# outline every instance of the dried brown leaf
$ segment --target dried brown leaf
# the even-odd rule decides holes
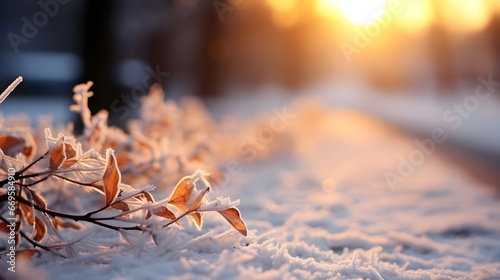
[[[8,228],[7,224],[2,221],[0,221],[0,231],[8,233],[10,233],[10,229]]]
[[[71,228],[77,230],[82,230],[83,228],[81,225],[75,222],[67,221],[65,221],[58,217],[55,217],[54,219],[56,228]]]
[[[155,201],[152,195],[148,192],[144,192],[143,194],[147,201],[151,203],[154,203]],[[150,210],[148,210],[146,214],[145,219],[148,220],[150,219],[152,215]]]
[[[70,159],[66,160],[62,165],[61,168],[65,168],[63,169],[69,168],[75,164],[76,162],[77,164],[77,160],[75,159]]]
[[[118,186],[121,179],[121,175],[118,169],[116,158],[112,149],[108,149],[106,153],[107,160],[106,169],[103,178],[106,205],[110,205],[114,200],[118,192]]]
[[[19,209],[21,213],[21,215],[25,217],[26,220],[29,224],[33,226],[35,222],[34,211],[33,207],[29,206],[25,204],[19,203]]]
[[[233,227],[245,236],[247,236],[247,229],[246,225],[242,219],[239,210],[236,208],[230,208],[220,211],[218,211]]]
[[[155,201],[152,195],[148,192],[144,192],[143,194],[148,202],[154,203]]]
[[[54,170],[58,169],[66,158],[65,157],[63,145],[63,143],[62,143],[58,145],[53,149],[48,154],[50,158],[49,165],[50,169]]]
[[[2,135],[1,137],[0,135],[0,149],[7,155],[14,157],[19,153],[22,153],[28,156],[31,154],[33,148],[25,146],[25,140],[23,139],[18,138],[6,135]]]
[[[22,150],[22,152],[20,152],[26,156],[30,156],[32,154],[33,150],[33,149],[34,148],[30,147],[25,146]]]
[[[76,152],[74,148],[73,149],[72,145],[65,143],[64,145],[66,157],[67,159],[71,159],[76,157]]]
[[[195,212],[190,215],[195,223],[197,228],[200,229],[202,228],[202,214],[198,212]]]
[[[162,217],[166,219],[173,220],[176,218],[174,214],[164,206],[160,206],[160,207],[152,209],[151,211],[154,215]]]
[[[23,144],[24,144],[25,140],[6,135],[2,135],[1,137],[0,135],[0,148],[5,152],[18,145]]]
[[[47,204],[45,200],[38,192],[32,191],[31,190],[31,194],[36,205],[37,205],[44,208],[44,209],[47,208]]]
[[[187,204],[189,202],[194,185],[191,181],[191,177],[184,177],[177,185],[174,189],[169,200],[169,203],[175,206],[180,210],[183,211],[187,211],[189,208]]]
[[[130,211],[130,208],[128,204],[122,201],[121,201],[114,203],[110,206],[113,208],[119,210],[126,211]]]
[[[38,242],[42,240],[44,237],[46,233],[46,226],[43,222],[42,220],[37,217],[34,218],[36,219],[35,228],[36,232],[34,237],[33,239]]]
[[[73,147],[69,144],[65,143],[61,143],[49,152],[50,161],[49,163],[50,169],[55,170],[59,168],[68,168],[76,163],[75,156],[76,158],[76,152]]]

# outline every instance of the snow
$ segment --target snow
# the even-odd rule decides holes
[[[261,149],[257,149],[259,155],[250,160],[241,157],[236,149],[227,155],[227,160],[235,160],[240,168],[227,185],[217,189],[215,193],[240,200],[239,209],[249,229],[249,237],[243,237],[217,215],[205,215],[205,225],[200,233],[194,225],[184,224],[185,230],[165,229],[158,246],[148,243],[118,254],[108,254],[104,251],[71,260],[62,260],[46,254],[29,262],[20,262],[14,278],[10,274],[6,275],[6,263],[0,263],[1,274],[10,279],[62,279],[336,279],[500,279],[500,202],[494,188],[478,182],[438,155],[431,155],[409,176],[392,189],[383,174],[388,171],[397,172],[400,157],[408,155],[415,147],[412,137],[399,133],[387,125],[349,106],[334,109],[328,106],[325,95],[320,97],[275,98],[273,102],[268,102],[262,97],[260,104],[275,104],[259,110],[266,112],[259,123],[241,124],[234,144],[235,148],[249,136],[257,135],[273,116],[272,109],[286,107],[297,117]],[[98,238],[114,238],[114,232],[98,230],[84,242],[94,242]],[[240,107],[221,103],[219,108],[230,108],[231,114],[236,115]],[[259,102],[249,104],[256,111]]]
[[[443,128],[449,137],[451,142],[500,156],[500,109],[500,96],[495,86],[487,97],[483,99],[478,98],[476,92],[477,87],[462,87],[453,94],[430,94],[423,92],[406,92],[378,93],[372,89],[361,85],[353,90],[351,84],[346,85],[340,84],[325,84],[316,86],[311,90],[318,99],[329,106],[354,108],[374,116],[381,120],[421,135],[430,136],[433,129],[438,128]],[[461,106],[465,112],[463,116],[459,114],[454,106]],[[477,86],[482,85],[480,77],[477,82]],[[474,106],[474,99],[477,103],[477,107]],[[479,91],[483,94],[484,88]],[[460,116],[460,122],[456,118]]]

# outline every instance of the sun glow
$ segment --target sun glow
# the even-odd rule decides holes
[[[335,0],[336,3],[342,12],[345,18],[352,23],[359,25],[367,25],[379,19],[384,12],[386,8],[386,0]]]
[[[411,33],[417,33],[422,31],[429,27],[433,23],[435,19],[435,14],[432,5],[429,0],[420,0],[418,1],[410,1],[406,2],[401,12],[397,17],[398,24],[400,28],[406,32]]]
[[[403,1],[399,0],[314,0],[313,5],[313,11],[322,21],[331,23],[332,30],[341,31],[345,30],[352,31],[352,27],[369,26],[378,22],[383,25],[388,31],[397,29],[409,34],[421,34],[434,25],[442,25],[452,32],[461,33],[477,32],[486,27],[494,13],[500,13],[500,0],[461,0],[459,4],[454,0],[444,0],[440,1],[428,0]],[[273,11],[274,21],[281,27],[293,26],[298,21],[299,15],[309,12],[304,5],[299,5],[300,1],[296,0],[264,0]]]
[[[445,0],[441,3],[445,4],[445,7],[449,7],[443,14],[443,20],[446,27],[450,30],[456,32],[475,32],[481,30],[488,24],[491,14],[485,1],[481,0],[462,0],[458,6],[454,0]]]

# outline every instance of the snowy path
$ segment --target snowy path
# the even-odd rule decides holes
[[[400,156],[405,157],[415,149],[413,140],[370,118],[353,111],[331,111],[317,108],[297,112],[297,118],[277,140],[288,139],[287,146],[280,142],[271,144],[280,147],[274,155],[241,166],[242,172],[233,178],[231,185],[220,190],[222,194],[241,199],[240,210],[250,230],[248,239],[229,229],[222,218],[207,215],[203,232],[197,232],[192,225],[159,248],[151,243],[138,258],[136,252],[110,256],[106,264],[99,265],[76,261],[64,261],[56,264],[50,259],[38,260],[35,267],[24,264],[16,275],[27,280],[34,275],[47,279],[366,279],[500,279],[500,204],[492,189],[482,186],[436,155],[425,158],[425,163],[415,169],[414,173],[391,190],[383,176],[386,171],[396,172]]]
[[[425,90],[389,93],[385,92],[377,92],[373,89],[354,83],[331,85],[324,85],[311,88],[308,92],[314,93],[321,102],[331,107],[350,108],[364,112],[387,123],[395,126],[421,139],[430,138],[434,129],[443,129],[447,136],[447,140],[439,145],[440,151],[452,156],[452,161],[464,161],[460,163],[480,178],[495,184],[500,178],[497,171],[500,160],[500,97],[495,86],[487,99],[478,99],[476,92],[477,86],[484,90],[479,78],[477,85],[459,88],[454,94],[432,94],[433,90]]]
[[[280,242],[288,251],[288,257],[294,260],[290,270],[296,272],[295,276],[306,278],[317,276],[321,278],[336,276],[340,278],[399,279],[455,279],[461,277],[468,279],[495,279],[500,278],[500,205],[489,188],[482,187],[439,158],[431,157],[392,192],[383,177],[384,172],[394,170],[398,163],[398,157],[408,155],[414,148],[411,139],[396,135],[388,128],[364,116],[351,112],[325,113],[315,117],[324,120],[311,127],[312,119],[299,130],[308,129],[308,133],[302,135],[294,156],[288,156],[278,163],[256,167],[251,173],[261,174],[275,166],[281,166],[266,178],[257,178],[249,186],[257,186],[263,182],[272,182],[274,195],[263,194],[262,199],[268,197],[272,206],[268,211],[263,210],[260,219],[270,220],[269,229],[275,228]],[[329,177],[338,183],[333,193],[325,192],[321,185]],[[251,193],[250,188],[243,188]]]

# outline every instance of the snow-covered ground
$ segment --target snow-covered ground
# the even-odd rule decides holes
[[[475,86],[462,87],[454,93],[442,94],[433,94],[425,91],[378,93],[361,83],[357,86],[352,86],[357,83],[319,85],[308,90],[325,104],[332,107],[341,107],[354,108],[374,116],[386,122],[418,134],[423,137],[431,137],[432,131],[437,128],[444,129],[451,143],[456,144],[484,152],[500,157],[500,89],[496,86],[489,87],[492,82],[483,84],[480,82],[489,81],[488,76],[477,79]]]
[[[163,241],[161,247],[149,243],[142,251],[134,250],[102,257],[102,263],[96,264],[84,258],[61,260],[47,255],[30,263],[21,262],[15,275],[19,279],[85,279],[500,279],[500,202],[494,188],[482,185],[448,162],[436,155],[431,155],[408,176],[391,189],[384,175],[388,172],[396,173],[401,160],[415,150],[413,138],[396,132],[392,128],[356,110],[326,107],[327,102],[320,98],[299,98],[291,101],[287,98],[278,97],[264,102],[246,102],[245,107],[219,105],[234,115],[252,115],[252,110],[267,112],[261,119],[259,126],[237,133],[243,142],[269,128],[274,109],[282,110],[284,105],[294,117],[255,151],[254,157],[243,157],[235,150],[233,155],[239,169],[230,179],[228,186],[218,188],[217,193],[242,200],[239,208],[249,228],[249,234],[246,238],[230,228],[222,218],[207,214],[204,227],[200,233],[191,225],[185,224],[186,231],[171,230],[171,239]],[[103,237],[110,236],[107,230],[98,233]],[[5,262],[0,265],[5,278]]]

